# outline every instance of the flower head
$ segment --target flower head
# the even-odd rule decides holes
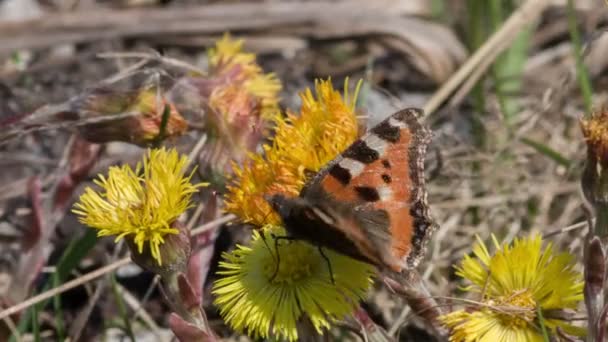
[[[226,203],[227,211],[237,214],[242,220],[264,228],[261,232],[255,231],[251,247],[239,247],[231,253],[224,254],[224,261],[221,265],[223,278],[214,284],[215,301],[226,321],[238,330],[246,330],[256,337],[267,338],[273,336],[281,339],[296,340],[298,336],[297,325],[304,320],[310,321],[319,334],[334,321],[352,312],[360,298],[366,293],[370,285],[374,267],[329,250],[324,250],[325,258],[317,248],[305,242],[297,241],[286,242],[277,249],[275,244],[285,232],[276,226],[282,222],[263,197],[275,193],[297,196],[310,172],[315,172],[345,149],[356,139],[358,131],[357,122],[354,110],[355,100],[334,90],[329,80],[316,82],[316,98],[309,89],[301,95],[303,103],[300,115],[289,114],[286,118],[275,116],[275,135],[271,143],[263,146],[264,155],[252,155],[243,167],[234,166],[235,176],[228,188]]]
[[[491,256],[485,245],[480,241],[473,248],[474,257],[466,256],[455,273],[472,283],[464,290],[479,293],[481,297],[479,305],[456,311],[443,316],[442,321],[452,330],[451,341],[477,341],[506,342],[543,341],[543,327],[553,333],[558,326],[568,332],[575,332],[575,328],[561,320],[547,317],[548,312],[562,309],[575,308],[582,297],[582,275],[574,269],[574,257],[567,253],[555,254],[550,243],[543,251],[541,236],[517,239],[510,245],[506,244],[500,245],[493,236],[496,253]]]
[[[278,101],[278,94],[282,87],[280,82],[273,73],[264,73],[262,68],[256,62],[256,54],[243,51],[244,40],[240,39],[236,40],[231,38],[230,34],[225,34],[223,38],[216,43],[215,47],[208,51],[210,75],[219,83],[211,92],[210,97],[212,103],[211,107],[221,112],[222,106],[228,105],[234,96],[234,92],[239,91],[256,99],[258,103],[257,113],[264,119],[270,119],[279,114]],[[225,111],[221,114],[235,115]],[[232,88],[229,92],[224,88]]]
[[[587,161],[581,179],[582,188],[586,199],[592,204],[596,211],[601,212],[608,209],[608,172],[606,171],[608,168],[608,108],[605,107],[593,113],[590,117],[581,119],[581,126],[582,132],[587,144]],[[603,235],[607,234],[601,226],[597,226],[598,230],[597,234]]]
[[[260,227],[267,223],[280,224],[280,218],[276,215],[263,197],[266,194],[281,193],[290,196],[297,196],[305,182],[308,172],[315,172],[349,146],[357,138],[358,128],[355,112],[356,92],[354,98],[349,98],[346,87],[344,98],[333,88],[332,83],[328,80],[316,82],[316,97],[309,89],[301,95],[303,101],[300,116],[290,113],[287,118],[275,117],[275,135],[271,143],[263,146],[264,156],[253,155],[242,167],[235,166],[235,176],[228,188],[229,192],[226,198],[226,210],[237,215],[244,221]]]
[[[97,192],[88,186],[76,205],[72,212],[80,216],[79,220],[86,225],[99,230],[98,236],[116,235],[116,241],[128,236],[136,248],[136,252],[143,254],[145,244],[149,247],[151,255],[158,265],[162,265],[161,248],[167,235],[177,235],[180,231],[175,228],[174,221],[187,209],[191,206],[190,197],[203,183],[193,185],[189,182],[193,174],[185,175],[188,162],[187,156],[180,156],[175,149],[168,150],[163,148],[150,150],[143,160],[143,166],[139,162],[134,171],[129,165],[110,167],[107,178],[101,174],[95,182],[102,190]]]
[[[245,330],[256,338],[268,339],[272,336],[292,341],[297,340],[298,334],[296,325],[305,315],[319,333],[328,328],[333,321],[340,319],[352,312],[370,287],[373,267],[329,250],[323,250],[327,260],[319,253],[318,248],[304,242],[279,240],[278,249],[276,237],[286,234],[280,227],[270,227],[261,232],[255,231],[252,243],[249,247],[238,246],[234,252],[224,255],[225,261],[220,263],[221,270],[217,273],[225,276],[215,282],[213,292],[216,296],[215,302],[220,308],[220,312],[229,324],[239,331]],[[331,273],[327,264],[331,264]]]
[[[588,146],[588,150],[591,156],[602,164],[603,167],[608,167],[608,108],[603,108],[591,114],[591,117],[581,119],[581,128]]]
[[[170,97],[180,104],[180,108],[186,108],[190,111],[199,115],[209,138],[206,149],[202,155],[202,162],[214,172],[212,176],[222,182],[224,174],[231,174],[230,161],[242,162],[249,152],[254,151],[267,131],[272,119],[280,114],[278,98],[282,85],[273,73],[265,73],[257,63],[255,54],[243,51],[243,40],[234,40],[227,34],[208,51],[209,63],[207,76],[192,75],[181,78],[172,88]]]

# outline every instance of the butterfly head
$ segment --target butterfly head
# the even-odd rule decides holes
[[[308,202],[304,199],[300,197],[287,197],[281,194],[276,194],[272,195],[265,196],[266,201],[270,204],[274,211],[285,221],[286,221],[301,209],[309,206]]]
[[[268,202],[276,213],[283,218],[289,216],[292,207],[289,203],[289,199],[283,195],[279,194],[275,194],[273,195],[269,195],[265,196],[266,201]]]
[[[303,209],[307,207],[306,201],[298,197],[289,197],[279,194],[275,194],[273,195],[265,196],[266,201],[270,204],[274,211],[280,216],[284,226],[290,235],[294,235],[294,230],[298,230],[295,228],[301,220],[300,215]]]

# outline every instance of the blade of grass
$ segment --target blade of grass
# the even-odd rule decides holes
[[[513,119],[519,110],[519,106],[516,100],[509,95],[518,92],[521,88],[521,77],[526,61],[530,37],[532,31],[529,27],[524,29],[518,34],[510,47],[497,58],[492,69],[492,75],[499,104],[507,126],[511,126]],[[511,1],[507,1],[508,13],[504,13],[503,2],[499,1],[490,1],[490,16],[494,31],[498,30],[505,20],[515,8],[515,4]]]
[[[356,85],[354,95],[356,98],[355,108],[365,107],[367,103],[370,93],[372,89],[373,80],[372,80],[374,68],[374,63],[375,59],[371,56],[368,60],[365,70],[364,78],[359,80]]]
[[[102,276],[110,273],[122,267],[131,263],[131,258],[126,256],[109,264],[86,273],[74,279],[65,282],[58,288],[53,288],[31,297],[6,309],[0,310],[0,319],[6,319],[10,316],[21,312],[33,305],[48,300],[56,294],[60,294],[75,288]],[[236,216],[232,214],[228,214],[192,229],[191,233],[192,237],[201,234],[221,225],[234,220]],[[200,139],[201,147],[206,139]],[[195,152],[201,149],[195,147]]]
[[[524,137],[519,140],[523,143],[533,148],[538,152],[543,155],[551,159],[561,165],[567,168],[571,167],[571,161],[555,150],[544,144],[533,140],[529,138]]]
[[[469,13],[467,35],[468,41],[467,43],[471,51],[477,50],[485,41],[488,37],[487,26],[485,20],[484,10],[485,0],[467,0],[467,12]],[[485,98],[483,95],[483,82],[484,78],[481,78],[480,80],[471,91],[474,101],[474,107],[477,113],[483,113],[485,109]]]
[[[119,314],[122,319],[124,325],[123,328],[125,332],[132,342],[136,341],[131,324],[123,298],[121,292],[118,288],[119,287],[116,280],[115,274],[111,274],[110,280],[111,282],[113,295],[118,308]]]
[[[55,319],[56,330],[56,334],[59,341],[65,341],[65,330],[62,307],[61,302],[61,297],[58,295],[53,297],[53,307]],[[60,286],[61,282],[56,272],[52,276],[53,287]]]
[[[490,62],[494,60],[502,51],[509,46],[512,41],[521,30],[523,28],[532,21],[536,21],[551,2],[550,0],[524,0],[520,5],[504,23],[496,33],[491,35],[486,42],[475,51],[446,82],[443,83],[440,87],[428,100],[422,108],[427,116],[433,115],[458,88],[467,85],[467,91],[474,84],[473,80],[477,80],[491,64]]]
[[[587,69],[583,62],[582,51],[583,53],[580,34],[578,28],[576,13],[573,0],[568,0],[568,24],[573,47],[573,51],[576,64],[576,70],[577,78],[584,102],[585,108],[585,116],[591,115],[592,107],[592,92],[593,94],[592,86]]]
[[[57,282],[61,283],[89,252],[95,244],[97,240],[97,236],[95,231],[91,229],[87,229],[82,237],[72,240],[59,260],[56,266],[56,272]],[[32,317],[34,309],[42,309],[47,305],[48,301],[43,301],[33,307],[25,313],[18,327],[18,331],[22,334],[28,330],[33,319]],[[51,281],[47,281],[40,291],[43,292],[51,287],[52,283]],[[12,342],[16,341],[15,336],[12,334],[10,341]]]
[[[39,317],[38,306],[36,305],[32,307],[31,324],[32,322],[32,332],[34,339],[35,342],[39,342],[41,341],[39,327]]]
[[[485,14],[484,16],[486,0],[467,0],[468,23],[467,32],[467,43],[471,51],[476,50],[483,45],[489,34]],[[483,86],[485,77],[482,77],[472,89],[471,94],[473,101],[474,112],[471,116],[471,124],[474,140],[477,146],[481,147],[485,145],[485,130],[483,126],[481,116],[485,111],[485,99]]]
[[[500,107],[507,125],[511,126],[513,120],[519,111],[519,106],[516,100],[509,94],[515,94],[519,92],[522,84],[521,79],[527,56],[530,34],[532,30],[528,28],[519,33],[513,44],[499,59],[499,61],[495,64],[493,76]]]
[[[160,145],[164,139],[166,135],[166,129],[168,122],[171,110],[170,106],[167,103],[164,107],[161,118],[161,124],[160,122],[159,132],[155,139],[154,143],[155,147],[160,147]]]
[[[540,306],[537,306],[537,309],[538,319],[543,337],[543,341],[545,342],[549,342],[551,341],[545,325],[544,324],[544,319],[542,314],[542,310]]]
[[[431,9],[432,17],[440,21],[442,21],[446,19],[446,5],[443,0],[432,0],[431,3]]]
[[[77,239],[72,240],[59,260],[56,266],[59,279],[63,281],[88,253],[94,246],[98,240],[96,231],[92,229],[86,229],[86,230],[83,236]]]

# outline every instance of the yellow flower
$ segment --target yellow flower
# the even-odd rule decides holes
[[[208,53],[209,63],[210,67],[223,69],[235,65],[239,65],[250,66],[252,69],[257,56],[253,53],[243,52],[243,46],[244,40],[240,39],[234,40],[229,33],[225,33],[221,40],[217,41],[214,48],[209,49]]]
[[[236,40],[232,39],[229,34],[225,34],[223,38],[216,43],[215,48],[210,49],[208,53],[210,74],[219,79],[225,78],[221,85],[211,92],[211,102],[218,104],[223,101],[228,103],[231,97],[225,98],[223,95],[227,92],[222,88],[236,86],[244,92],[257,98],[260,100],[261,108],[260,113],[262,118],[269,119],[278,114],[278,94],[281,89],[281,83],[273,73],[265,74],[262,69],[256,62],[256,55],[253,53],[243,52],[243,46],[244,40],[240,39]]]
[[[265,73],[257,63],[255,54],[242,51],[243,40],[234,40],[227,34],[208,51],[209,61],[209,77],[189,77],[186,82],[192,88],[197,89],[198,94],[194,94],[194,98],[201,97],[198,110],[203,109],[205,130],[209,137],[206,156],[204,163],[210,166],[213,173],[212,178],[223,184],[223,176],[231,173],[230,161],[242,162],[250,151],[255,151],[263,137],[267,132],[273,118],[279,115],[278,95],[282,87],[280,82],[273,73]]]
[[[581,127],[583,135],[587,144],[587,161],[581,179],[581,184],[585,197],[597,212],[605,212],[608,208],[608,170],[608,107],[604,107],[594,112],[589,117],[581,118]],[[606,233],[602,227],[604,225],[598,225],[596,234],[605,235]]]
[[[225,276],[215,282],[213,292],[216,296],[215,304],[220,307],[220,313],[229,324],[238,331],[246,331],[256,339],[268,339],[273,337],[294,341],[298,339],[297,323],[306,316],[320,334],[333,322],[343,318],[354,310],[371,285],[373,270],[371,266],[326,249],[322,252],[327,256],[327,260],[319,253],[318,248],[304,242],[279,240],[278,252],[275,243],[276,236],[285,236],[284,230],[279,227],[267,227],[260,233],[256,230],[250,247],[238,246],[234,252],[224,254],[225,261],[220,263],[221,270],[218,274]],[[279,257],[279,266],[277,270],[277,252]],[[327,263],[331,264],[331,275]]]
[[[287,118],[275,117],[275,136],[270,144],[263,146],[264,157],[254,155],[241,167],[234,165],[235,174],[226,197],[226,210],[237,215],[244,221],[260,227],[267,223],[280,224],[280,219],[264,199],[265,194],[280,193],[296,197],[305,183],[308,172],[316,172],[350,145],[357,138],[358,128],[355,112],[356,97],[360,82],[353,98],[349,98],[346,83],[344,98],[334,89],[330,81],[316,81],[316,98],[309,89],[300,95],[303,103],[299,117],[290,113]]]
[[[473,306],[442,316],[442,322],[452,330],[450,341],[470,341],[507,342],[544,341],[543,328],[553,334],[558,326],[570,333],[578,333],[577,329],[564,321],[546,316],[549,311],[574,308],[583,297],[582,291],[583,287],[581,274],[574,270],[574,257],[567,253],[555,254],[550,243],[543,251],[541,237],[537,235],[532,237],[517,239],[510,245],[506,244],[500,245],[493,236],[493,241],[496,248],[495,254],[491,256],[485,245],[479,240],[473,250],[475,257],[465,256],[460,266],[456,267],[458,275],[473,283],[464,290],[479,293],[481,297],[479,305]]]
[[[588,118],[581,119],[581,129],[588,146],[588,152],[595,160],[600,162],[602,166],[607,167],[608,165],[608,108],[603,108],[596,111]]]
[[[322,256],[317,247],[301,241],[282,242],[277,251],[275,245],[276,237],[285,235],[284,229],[275,226],[281,223],[280,219],[264,199],[264,195],[278,193],[293,196],[297,196],[310,173],[318,170],[345,149],[357,138],[358,130],[355,112],[356,92],[354,98],[335,92],[329,80],[316,82],[316,97],[309,89],[301,95],[303,103],[300,115],[289,114],[286,119],[277,115],[274,119],[275,125],[275,135],[271,143],[263,146],[264,156],[252,155],[242,168],[234,164],[235,176],[229,186],[225,201],[227,210],[239,216],[242,220],[262,228],[261,232],[255,231],[251,247],[238,247],[234,252],[224,254],[220,274],[225,276],[214,284],[215,301],[226,321],[238,331],[245,330],[256,338],[275,338],[293,340],[298,338],[297,324],[303,320],[309,320],[320,334],[335,321],[351,313],[360,299],[369,289],[374,267],[329,250],[323,250],[327,260]]]
[[[128,165],[110,167],[107,178],[102,175],[95,182],[102,190],[97,192],[88,186],[73,210],[82,223],[99,230],[98,236],[116,235],[116,242],[128,235],[137,247],[137,251],[141,254],[146,242],[149,246],[151,254],[158,264],[162,266],[160,247],[166,234],[178,234],[179,230],[172,227],[175,219],[191,206],[190,197],[203,183],[194,185],[190,183],[191,175],[185,176],[188,160],[186,156],[180,156],[175,149],[167,150],[162,148],[150,150],[143,160],[143,168],[140,162],[133,171]]]

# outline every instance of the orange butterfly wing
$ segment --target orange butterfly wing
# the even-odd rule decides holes
[[[424,246],[435,226],[429,215],[426,200],[426,192],[424,188],[424,156],[432,133],[418,122],[419,109],[406,109],[394,114],[373,128],[317,174],[304,189],[301,194],[304,198],[311,197],[310,202],[318,201],[319,193],[324,194],[330,202],[342,203],[352,209],[354,215],[344,214],[334,228],[341,230],[356,245],[363,256],[376,264],[383,264],[396,271],[406,268],[415,267],[424,251]]]

